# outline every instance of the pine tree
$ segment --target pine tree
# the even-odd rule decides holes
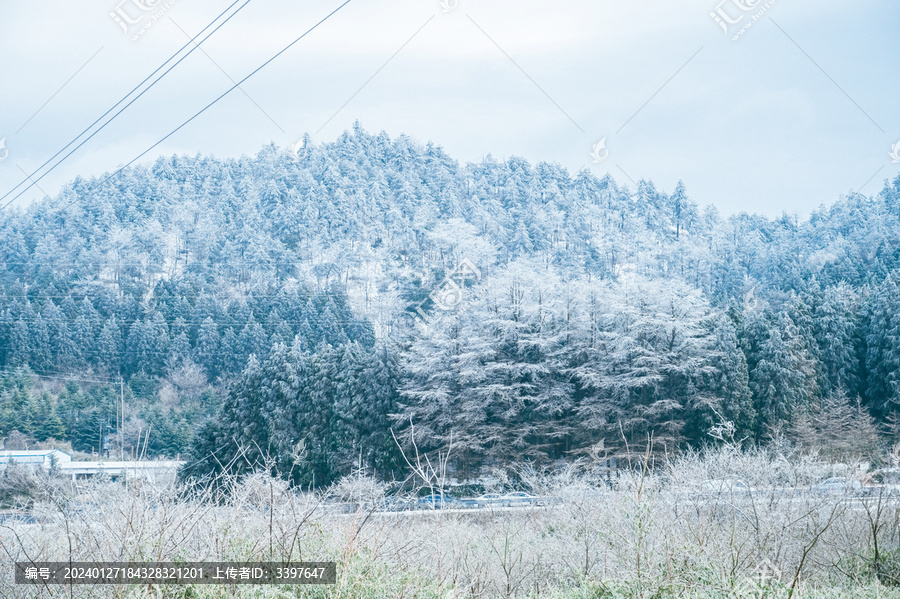
[[[53,362],[52,348],[50,344],[50,334],[49,329],[42,315],[38,314],[32,323],[30,329],[31,336],[29,346],[30,351],[29,354],[28,363],[34,370],[45,372],[52,370]]]
[[[65,318],[62,312],[51,299],[44,303],[41,314],[46,325],[48,333],[48,346],[50,350],[51,359],[48,365],[50,369],[57,368],[60,361],[59,353],[61,350],[65,352],[71,352],[71,340],[67,340],[61,338],[60,333],[62,328],[66,326]],[[67,341],[69,345],[65,346]]]
[[[255,355],[260,360],[265,360],[268,349],[268,344],[269,340],[262,326],[256,322],[251,312],[249,320],[242,330],[238,340],[238,346],[242,355],[245,356]]]
[[[216,362],[221,373],[227,376],[233,376],[239,373],[241,369],[241,353],[239,349],[239,341],[232,328],[226,327],[221,337],[219,345],[219,353]]]
[[[866,398],[869,406],[877,413],[885,416],[900,407],[900,315],[900,290],[893,277],[887,277],[871,297],[866,308],[865,331],[866,352],[865,361],[867,376]]]
[[[131,326],[125,344],[125,368],[127,373],[134,373],[142,369],[150,370],[149,352],[151,352],[153,347],[153,341],[148,335],[145,329],[144,321],[136,320]]]
[[[72,327],[72,337],[77,353],[81,355],[83,363],[92,363],[96,358],[95,344],[96,340],[95,330],[91,323],[85,315],[79,314],[74,321]]]
[[[750,386],[754,395],[755,408],[760,418],[757,427],[758,440],[771,429],[789,422],[794,411],[806,409],[818,392],[814,362],[806,350],[805,343],[793,322],[786,312],[781,312],[767,339],[760,348],[758,363],[750,374]]]
[[[122,338],[120,329],[115,316],[111,316],[104,325],[96,343],[97,361],[99,368],[109,375],[114,375],[120,372],[122,360]]]
[[[391,433],[391,415],[397,412],[399,396],[400,374],[396,358],[385,344],[369,352],[362,374],[360,391],[356,396],[354,410],[361,425],[360,444],[364,451],[363,456],[367,464],[383,477],[387,478],[388,472],[396,469],[399,463],[396,444]]]
[[[186,333],[182,332],[174,339],[169,350],[169,354],[166,363],[168,370],[174,370],[186,362],[191,360],[192,350]]]
[[[197,362],[202,365],[205,369],[209,378],[213,378],[219,374],[220,355],[219,357],[220,346],[218,328],[216,324],[211,317],[206,317],[202,322],[198,336],[196,355]]]
[[[154,312],[145,326],[147,338],[150,343],[148,350],[149,369],[153,372],[161,372],[166,365],[166,361],[167,357],[175,353],[175,349],[170,347],[170,343],[169,328],[162,314],[158,312]],[[177,349],[183,355],[190,355],[190,343],[188,340],[187,350],[182,346]],[[188,339],[186,331],[182,331],[179,335],[184,334],[186,339]]]
[[[217,444],[228,449],[219,459],[223,464],[232,464],[231,472],[239,473],[263,467],[266,459],[265,451],[269,444],[268,426],[264,412],[262,390],[263,385],[261,364],[252,356],[227,397],[219,417],[220,427]]]
[[[222,473],[225,465],[229,464],[229,458],[233,458],[236,453],[234,445],[222,432],[219,424],[214,418],[210,418],[198,425],[186,453],[186,464],[179,470],[178,477],[182,480],[217,480],[216,476]]]
[[[532,241],[531,236],[528,231],[523,222],[519,222],[515,232],[510,241],[510,248],[511,252],[514,257],[524,256],[528,256],[532,254],[534,250],[534,245]]]
[[[276,344],[271,350],[268,358],[262,368],[263,385],[261,392],[264,414],[267,424],[269,447],[277,462],[276,467],[281,475],[290,478],[293,474],[294,465],[289,457],[292,448],[298,441],[304,430],[305,415],[292,412],[291,406],[296,405],[305,380],[302,361],[298,355],[283,344]]]
[[[307,391],[297,413],[302,414],[304,436],[309,453],[307,469],[301,474],[308,484],[320,485],[329,483],[336,474],[331,461],[331,452],[335,449],[331,432],[331,424],[333,420],[335,399],[334,388],[338,365],[338,357],[337,350],[326,343],[320,343],[310,358],[308,364],[308,376],[305,387]]]
[[[10,345],[9,352],[7,356],[7,364],[14,367],[27,366],[30,360],[32,337],[25,322],[20,318],[14,323],[9,337],[10,341]]]
[[[330,428],[330,444],[335,448],[330,459],[336,472],[349,472],[356,466],[363,467],[360,461],[364,454],[367,459],[372,449],[363,445],[364,439],[367,435],[367,427],[377,423],[367,422],[366,405],[372,399],[369,395],[371,390],[364,387],[363,373],[365,358],[359,346],[351,342],[336,349],[334,354],[337,360],[333,384],[333,418]],[[368,458],[364,466],[370,466]]]
[[[40,417],[35,427],[34,434],[35,438],[40,441],[44,441],[51,439],[62,440],[65,436],[65,426],[57,412],[56,406],[48,393],[42,393],[37,403],[38,412]]]
[[[710,430],[715,426],[730,422],[733,426],[735,440],[739,440],[750,435],[754,429],[756,417],[749,385],[749,378],[746,359],[738,344],[737,336],[732,321],[722,316],[715,325],[715,338],[711,350],[708,375],[704,377],[700,386],[701,390],[688,407],[685,436],[694,443],[702,443],[707,440]]]
[[[54,348],[56,356],[56,362],[55,366],[58,371],[65,373],[73,372],[83,364],[83,359],[81,348],[77,345],[69,328],[65,322],[61,322],[56,329],[54,334],[51,339],[51,343]]]

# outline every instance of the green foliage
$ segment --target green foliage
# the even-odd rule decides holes
[[[235,475],[264,468],[303,487],[326,485],[355,468],[379,471],[383,475],[396,464],[396,455],[388,440],[388,417],[396,408],[396,370],[385,348],[367,350],[354,341],[334,348],[322,341],[313,352],[303,351],[299,341],[289,348],[282,344],[275,345],[264,363],[252,357],[240,378],[232,387],[219,414],[204,424],[198,432],[184,476],[196,478],[225,471]]]

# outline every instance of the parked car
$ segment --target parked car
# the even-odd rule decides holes
[[[507,507],[514,507],[529,506],[533,504],[536,498],[529,494],[524,492],[514,492],[501,496],[500,501],[500,505]]]
[[[432,509],[455,508],[463,507],[464,505],[460,500],[452,496],[445,494],[432,494],[418,499],[418,505],[420,509]]]
[[[457,500],[457,504],[454,506],[463,509],[474,509],[479,507],[479,503],[476,499],[466,498],[462,498]]]
[[[498,493],[486,493],[475,499],[478,506],[483,507],[488,507],[493,506],[500,505],[501,501],[501,495]]]
[[[844,477],[832,477],[813,486],[812,490],[817,493],[831,495],[846,495],[859,493],[862,488],[861,482]]]

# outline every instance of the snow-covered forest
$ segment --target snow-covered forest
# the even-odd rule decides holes
[[[268,454],[299,484],[325,484],[360,466],[384,475],[400,465],[394,437],[408,443],[411,431],[423,451],[453,446],[454,468],[467,477],[487,467],[525,460],[540,464],[573,459],[604,447],[610,454],[653,437],[655,448],[670,452],[723,439],[760,445],[780,436],[851,456],[900,436],[900,176],[875,196],[829,198],[805,221],[789,215],[774,220],[744,213],[723,219],[714,208],[695,205],[683,183],[668,192],[643,179],[636,186],[517,157],[461,165],[435,145],[367,133],[358,125],[332,143],[307,143],[296,155],[272,145],[238,161],[176,155],[113,177],[73,181],[58,196],[0,216],[0,437],[69,441],[79,451],[132,450],[144,433],[149,455],[192,455],[192,473],[221,469],[240,451],[249,459]]]

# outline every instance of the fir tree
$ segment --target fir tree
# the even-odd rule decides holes
[[[760,349],[758,363],[750,374],[750,386],[753,392],[755,407],[760,419],[757,428],[757,438],[761,438],[768,430],[787,423],[794,411],[806,409],[818,392],[814,362],[807,352],[805,344],[797,328],[786,312],[782,312]]]

